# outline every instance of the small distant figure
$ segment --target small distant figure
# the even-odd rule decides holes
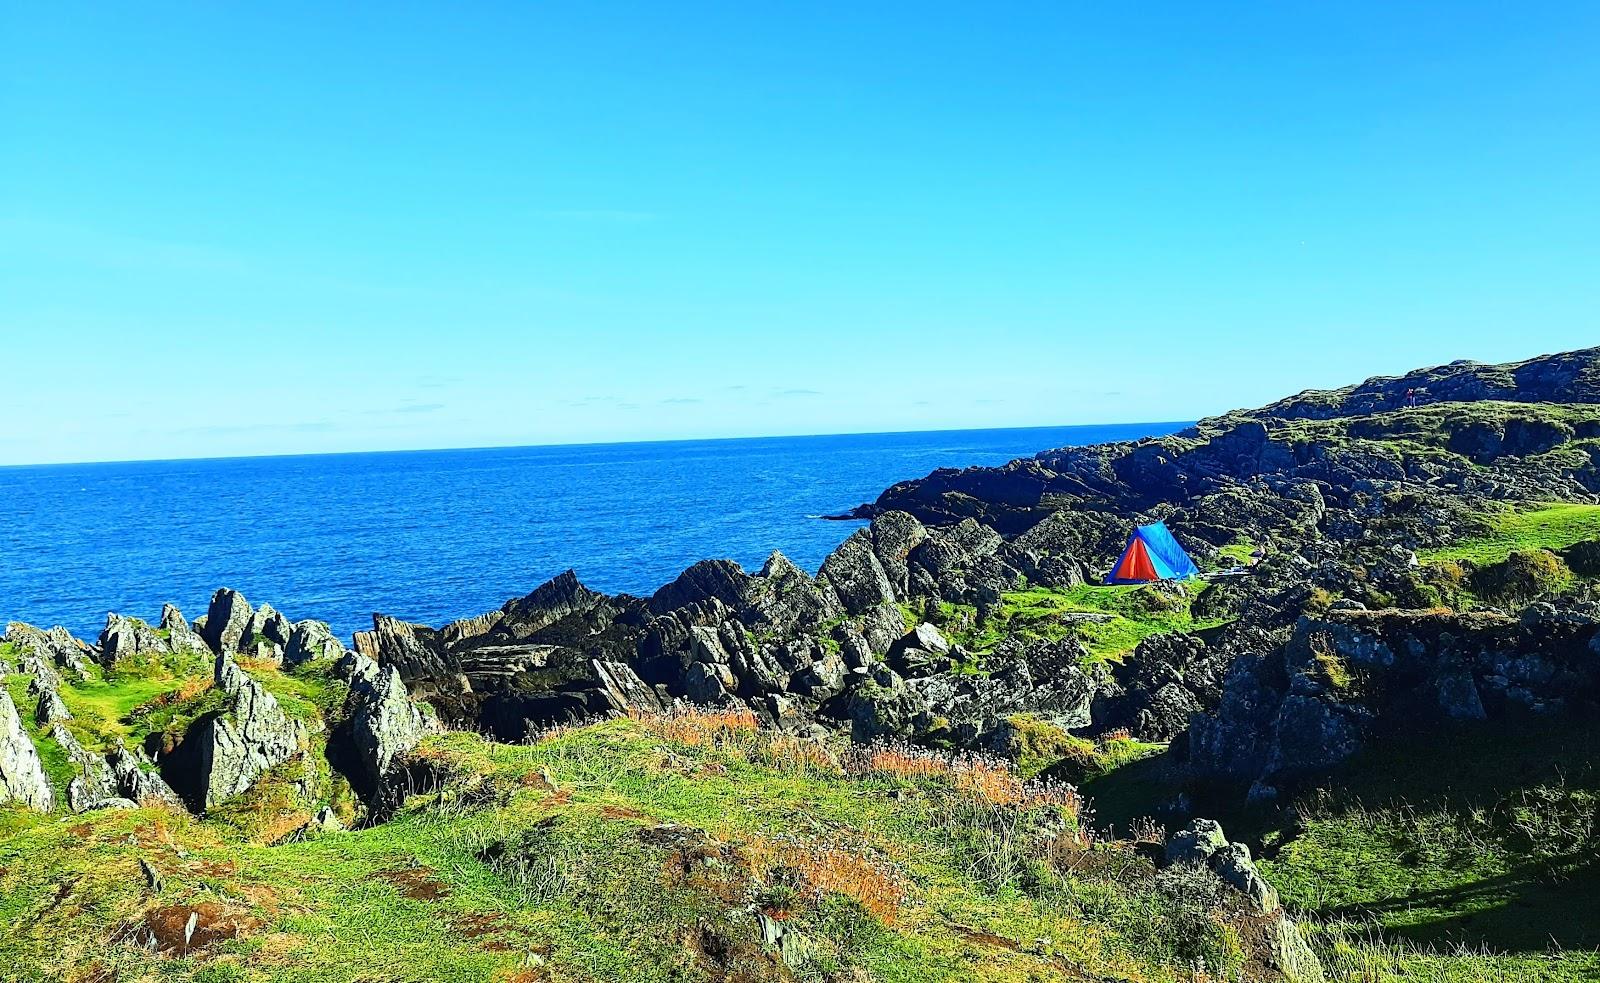
[[[1405,405],[1409,407],[1415,407],[1417,399],[1416,390],[1413,388],[1408,388],[1405,393]]]

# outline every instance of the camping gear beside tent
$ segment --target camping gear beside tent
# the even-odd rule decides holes
[[[1183,579],[1198,575],[1198,568],[1164,524],[1159,522],[1137,527],[1130,537],[1121,556],[1104,580],[1105,584],[1133,584],[1167,580]]]

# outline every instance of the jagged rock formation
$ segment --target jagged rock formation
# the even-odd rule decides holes
[[[1286,645],[1237,659],[1229,669],[1216,711],[1193,716],[1189,741],[1191,764],[1198,774],[1250,782],[1256,797],[1271,797],[1281,783],[1327,772],[1376,736],[1446,722],[1547,714],[1600,701],[1600,619],[1534,605],[1521,620],[1491,613],[1462,614],[1399,610],[1339,610],[1300,619]]]
[[[53,678],[59,672],[65,672],[78,679],[85,678],[88,671],[86,647],[63,628],[57,626],[47,631],[19,622],[10,622],[3,639],[20,650],[24,671],[36,677],[45,676]]]
[[[15,801],[35,809],[47,811],[53,808],[55,797],[37,752],[25,729],[9,692],[0,687],[0,803]]]
[[[243,595],[233,589],[223,588],[216,591],[211,599],[199,633],[213,652],[220,654],[231,654],[236,652],[241,641],[245,639],[254,611]]]
[[[266,689],[240,669],[227,654],[216,657],[214,684],[227,697],[223,708],[192,723],[177,749],[162,761],[162,776],[181,794],[190,807],[200,812],[248,790],[260,775],[304,750],[305,726],[289,717]]]
[[[294,625],[287,638],[281,662],[286,667],[291,668],[303,663],[317,660],[336,661],[343,657],[346,650],[342,643],[334,636],[326,622],[304,620]]]
[[[398,803],[398,794],[387,784],[400,757],[413,749],[431,729],[430,719],[412,701],[394,665],[380,666],[359,653],[352,653],[339,664],[339,671],[348,678],[350,686],[345,708],[347,723],[339,736],[347,742],[335,752],[344,760],[353,787],[375,811],[382,812]]]

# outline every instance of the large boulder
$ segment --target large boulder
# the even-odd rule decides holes
[[[312,620],[305,620],[295,624],[288,637],[283,657],[283,665],[290,668],[309,661],[337,661],[345,655],[345,649],[341,642],[335,637],[326,623]]]
[[[109,667],[121,661],[150,653],[165,653],[169,651],[167,640],[141,620],[108,612],[106,623],[98,639],[103,664]]]
[[[1202,817],[1169,838],[1166,848],[1166,862],[1170,865],[1189,865],[1209,872],[1231,888],[1246,902],[1253,920],[1265,922],[1268,930],[1260,935],[1267,949],[1267,962],[1279,971],[1288,983],[1321,983],[1325,978],[1322,966],[1282,907],[1276,891],[1257,870],[1246,844],[1229,841],[1220,824]]]
[[[306,734],[304,725],[288,716],[270,693],[225,654],[216,656],[214,684],[226,697],[223,708],[192,723],[177,749],[163,760],[163,774],[195,811],[202,811],[247,791],[263,773],[303,751]]]
[[[85,812],[93,803],[120,796],[115,777],[105,758],[87,751],[61,722],[51,725],[50,736],[72,764],[76,773],[65,788],[68,807],[74,812]]]
[[[188,632],[192,629],[179,608],[170,603],[164,603],[162,610],[158,627],[169,632],[179,631]]]
[[[355,767],[351,783],[371,806],[380,811],[395,804],[387,780],[399,759],[414,748],[430,730],[430,720],[411,699],[397,669],[391,665],[381,667],[362,656],[356,654],[351,661],[340,665],[348,666],[350,687],[346,708],[349,720],[349,759]]]
[[[928,531],[919,520],[904,511],[892,510],[875,516],[869,528],[875,554],[894,588],[899,599],[909,597],[909,574],[908,559],[912,551],[928,539]]]
[[[258,637],[279,646],[287,646],[293,626],[287,618],[268,603],[263,603],[252,612],[244,628],[243,639],[247,642]]]
[[[130,752],[119,745],[106,755],[105,762],[110,769],[115,785],[121,796],[137,802],[156,801],[175,806],[184,805],[182,797],[165,781],[152,762],[140,752]]]
[[[37,751],[27,733],[9,692],[0,686],[0,803],[15,801],[34,809],[47,812],[54,807],[55,796]]]

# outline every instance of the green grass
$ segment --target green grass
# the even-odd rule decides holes
[[[1132,860],[1119,862],[1117,875],[1048,873],[1026,858],[1002,855],[985,808],[941,778],[902,779],[846,775],[824,765],[784,764],[772,736],[737,736],[718,748],[672,743],[624,721],[582,728],[528,747],[491,744],[469,734],[431,738],[422,755],[450,778],[439,792],[418,797],[384,826],[264,847],[251,842],[234,824],[158,809],[39,820],[0,817],[0,923],[21,928],[0,935],[0,962],[26,978],[58,978],[91,965],[118,969],[120,978],[349,981],[514,979],[517,971],[547,967],[553,980],[782,979],[760,948],[751,905],[781,900],[790,925],[811,943],[799,978],[1028,981],[1096,974],[1151,982],[1186,980],[1195,955],[1226,957],[1226,933],[1177,931],[1173,903]],[[151,906],[217,902],[260,923],[200,957],[162,958],[114,941],[115,930]],[[782,856],[810,856],[831,844],[899,883],[906,896],[896,913],[874,913],[847,877],[838,888],[795,894]],[[164,881],[160,897],[148,898],[136,863],[141,856],[157,866]]]
[[[331,663],[319,660],[304,663],[288,671],[268,666],[251,665],[249,671],[279,702],[286,714],[296,719],[307,720],[332,717],[338,712],[348,691],[348,685],[334,676]]]
[[[1354,762],[1337,787],[1301,803],[1306,829],[1261,867],[1289,905],[1330,922],[1323,945],[1331,954],[1346,945],[1349,958],[1388,960],[1394,974],[1411,967],[1440,979],[1469,979],[1473,972],[1554,980],[1578,979],[1600,966],[1592,952],[1600,945],[1600,856],[1600,786],[1592,750],[1600,730],[1592,721],[1563,720],[1527,723],[1515,731],[1481,726],[1367,751]],[[1551,949],[1577,952],[1572,958],[1550,959]]]
[[[1539,549],[1558,550],[1589,540],[1600,540],[1600,505],[1578,504],[1547,504],[1529,508],[1510,509],[1488,520],[1489,528],[1484,534],[1443,548],[1423,552],[1418,556],[1425,564],[1467,560],[1481,567],[1505,561],[1513,552]]]
[[[1222,569],[1234,566],[1248,565],[1254,557],[1254,552],[1257,546],[1255,542],[1248,539],[1242,539],[1218,548],[1216,552],[1216,567]]]
[[[1091,660],[1116,659],[1133,650],[1143,639],[1157,634],[1194,631],[1222,623],[1195,619],[1191,609],[1195,598],[1211,585],[1201,581],[1170,587],[1135,585],[1104,586],[1084,584],[1069,590],[1031,588],[1003,593],[1000,605],[987,624],[960,639],[977,652],[989,652],[1010,636],[1056,641],[1076,635],[1088,649]],[[1073,614],[1106,615],[1104,620],[1093,621],[1072,619]]]

